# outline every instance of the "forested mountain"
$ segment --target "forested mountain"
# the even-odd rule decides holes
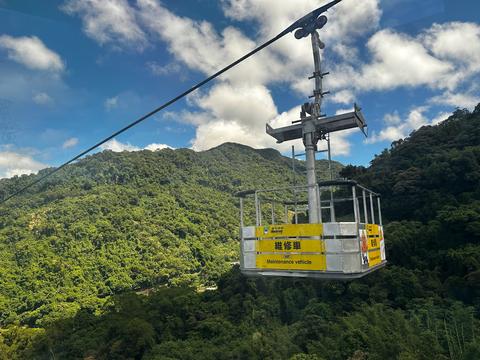
[[[13,199],[0,208],[0,324],[7,324],[17,321],[28,326],[41,326],[54,320],[73,315],[80,307],[99,308],[110,295],[129,290],[143,289],[158,285],[180,285],[187,286],[211,285],[238,260],[238,199],[233,196],[238,190],[288,185],[292,180],[291,160],[272,149],[256,150],[239,144],[225,144],[214,149],[199,153],[187,149],[114,153],[107,151],[89,157],[49,178],[30,193]],[[0,193],[4,196],[34,180],[37,176],[23,176],[0,181]],[[327,161],[318,161],[319,176],[327,177]],[[298,179],[305,170],[303,162],[297,161]],[[340,163],[334,163],[336,173],[341,167]]]
[[[273,150],[256,150],[230,143],[200,154],[188,150],[124,153],[103,152],[82,160],[28,193],[0,207],[0,359],[204,359],[480,359],[480,107],[472,113],[460,109],[439,125],[423,127],[374,158],[368,168],[347,166],[340,175],[356,179],[382,195],[389,266],[363,279],[349,282],[244,278],[232,263],[238,259],[238,216],[234,191],[291,183],[290,160]],[[0,190],[6,195],[35,178],[31,176],[0,181]],[[199,285],[219,284],[217,290],[199,291]],[[131,290],[151,288],[155,290],[138,294]],[[298,161],[299,172],[305,170]]]

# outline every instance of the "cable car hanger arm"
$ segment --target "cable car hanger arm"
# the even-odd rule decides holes
[[[282,36],[295,30],[297,30],[295,33],[295,38],[300,39],[306,37],[312,33],[316,30],[322,28],[327,22],[327,16],[319,16],[323,13],[343,0],[335,0],[313,11],[301,18],[295,22],[282,32]]]

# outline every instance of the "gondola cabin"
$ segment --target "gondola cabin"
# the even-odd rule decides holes
[[[385,265],[386,261],[380,198],[378,194],[350,180],[320,182],[314,187],[318,198],[318,222],[309,224],[307,191],[306,187],[245,191],[237,194],[240,198],[241,250],[241,270],[245,275],[306,277],[332,279],[353,279],[361,277]],[[253,224],[247,221],[253,219]]]
[[[348,280],[361,277],[384,266],[386,261],[380,198],[378,194],[351,180],[334,180],[332,171],[328,182],[317,182],[315,169],[317,145],[320,140],[328,140],[328,160],[331,161],[330,133],[358,127],[366,136],[366,122],[360,108],[355,105],[352,112],[328,117],[321,112],[323,97],[330,93],[323,90],[323,78],[329,73],[322,70],[321,52],[325,47],[317,31],[325,25],[326,21],[319,22],[315,17],[301,18],[309,26],[302,26],[300,39],[310,34],[314,61],[314,73],[309,78],[315,80],[315,87],[312,95],[313,101],[302,105],[299,120],[293,121],[291,125],[275,129],[266,124],[266,132],[280,143],[302,138],[305,150],[306,185],[297,187],[295,181],[290,188],[245,191],[238,193],[240,200],[240,215],[241,271],[247,275],[305,277]]]

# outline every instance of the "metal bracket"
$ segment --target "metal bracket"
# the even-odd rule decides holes
[[[326,95],[330,94],[330,91],[327,91],[323,92],[319,90],[314,90],[313,93],[313,95],[310,95],[309,98],[313,98],[317,96],[321,96],[322,98]]]

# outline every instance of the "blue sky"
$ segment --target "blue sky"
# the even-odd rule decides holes
[[[0,0],[0,178],[36,171],[43,167],[59,165],[99,140],[174,96],[279,32],[300,16],[325,3],[318,0],[192,0],[188,1],[128,0]],[[324,86],[332,93],[325,101],[324,112],[330,115],[352,109],[354,102],[360,103],[368,123],[370,136],[367,140],[356,130],[333,135],[334,158],[342,162],[367,165],[373,156],[419,127],[443,120],[457,107],[472,109],[480,100],[480,3],[475,0],[345,0],[328,13],[329,21],[320,35],[325,44],[324,67],[331,73]],[[298,42],[291,34],[205,88],[117,138],[104,147],[113,151],[187,147],[202,151],[227,141],[234,141],[257,147],[275,147],[286,153],[291,143],[278,146],[264,132],[265,123],[283,127],[298,118],[299,105],[306,102],[314,84],[306,78],[314,71],[309,39]]]

